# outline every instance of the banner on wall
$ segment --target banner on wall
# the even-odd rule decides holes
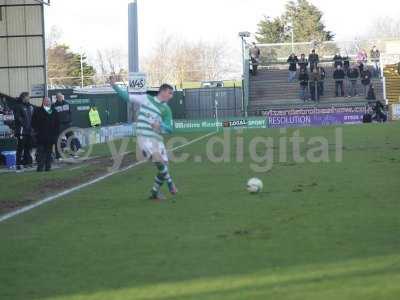
[[[174,120],[174,128],[176,132],[186,132],[207,131],[216,130],[218,125],[219,128],[231,128],[235,129],[244,128],[267,128],[267,121],[265,117],[258,118],[254,117],[248,118],[242,118],[229,118],[218,121],[218,122],[214,119],[192,120]]]
[[[268,127],[271,128],[307,127],[317,127],[334,125],[355,124],[359,124],[363,122],[363,116],[367,113],[367,108],[363,105],[358,107],[327,108],[296,109],[288,110],[272,110],[267,112]]]

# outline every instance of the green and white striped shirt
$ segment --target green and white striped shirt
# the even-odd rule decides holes
[[[129,102],[135,103],[140,105],[136,128],[138,136],[153,138],[160,141],[164,141],[162,135],[153,129],[152,125],[158,122],[161,124],[162,133],[172,133],[173,129],[173,125],[172,114],[170,107],[165,103],[158,100],[157,97],[153,97],[149,95],[143,94],[128,94],[128,92],[120,87],[116,85],[112,87],[124,101]]]

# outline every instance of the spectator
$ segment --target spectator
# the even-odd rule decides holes
[[[344,71],[340,65],[339,64],[334,72],[333,77],[335,81],[335,96],[338,97],[339,97],[339,87],[340,89],[341,98],[345,96],[344,87],[345,72]]]
[[[320,96],[324,96],[324,84],[326,77],[326,72],[324,68],[322,67],[318,67],[318,71],[320,75],[320,82],[319,80],[318,85]]]
[[[101,119],[98,111],[96,107],[94,106],[90,109],[89,114],[89,118],[91,127],[100,127],[101,125]]]
[[[343,67],[343,58],[340,53],[337,53],[334,57],[333,59],[334,63],[334,68],[337,69],[337,66]]]
[[[374,88],[372,84],[370,84],[367,97],[367,100],[376,100],[376,96]]]
[[[299,81],[300,85],[300,96],[303,101],[306,102],[307,98],[307,91],[309,84],[309,76],[306,70],[307,69],[300,69]]]
[[[372,75],[368,68],[367,68],[361,73],[360,78],[361,76],[361,82],[363,86],[363,88],[364,96],[367,97],[368,89],[371,83],[371,79]]]
[[[363,74],[364,68],[364,63],[363,62],[359,62],[358,67],[360,75],[362,72]]]
[[[289,65],[289,76],[288,80],[289,82],[293,82],[295,80],[297,71],[297,67],[298,59],[297,57],[293,52],[289,57],[287,61],[287,62]]]
[[[348,97],[353,97],[358,96],[357,91],[357,83],[359,76],[359,70],[355,64],[349,71],[348,73],[348,77],[350,81],[350,89],[348,95]]]
[[[350,69],[350,60],[348,56],[344,57],[343,58],[343,69],[345,73],[346,75]]]
[[[375,120],[378,122],[386,122],[387,120],[387,116],[385,112],[385,108],[383,104],[378,100],[379,101],[376,101],[375,105],[373,108],[373,110],[375,114]]]
[[[309,63],[305,56],[305,54],[301,54],[300,61],[299,59],[298,64],[301,72],[301,70],[304,70],[306,73],[307,71],[308,65]]]
[[[363,49],[361,49],[357,54],[356,59],[358,64],[363,63],[363,64],[367,63],[368,59],[368,56],[365,50]]]
[[[316,52],[314,48],[309,56],[308,60],[310,65],[310,70],[312,73],[314,69],[317,68],[317,67],[319,63],[319,56],[320,55],[316,54]]]
[[[320,99],[319,82],[321,81],[321,77],[318,71],[318,68],[315,68],[311,73],[310,78],[309,89],[310,87],[311,100],[314,101],[318,102]]]
[[[23,92],[17,100],[17,103],[14,109],[15,125],[15,135],[18,141],[17,148],[16,158],[17,170],[21,170],[23,166],[24,167],[32,167],[33,160],[31,155],[32,145],[32,128],[31,124],[34,107],[30,103],[30,98],[29,93]]]
[[[60,151],[63,150],[58,148],[58,141],[63,138],[62,134],[64,133],[66,137],[67,141],[69,141],[70,145],[75,157],[76,157],[76,154],[81,147],[79,140],[75,137],[73,131],[68,131],[67,129],[71,128],[72,120],[72,115],[70,105],[69,103],[65,101],[64,96],[61,92],[56,95],[56,103],[54,104],[54,108],[57,112],[59,116],[60,123],[58,137],[55,147],[56,157],[57,161],[61,159]]]
[[[381,70],[380,67],[380,56],[381,56],[380,52],[375,45],[374,45],[370,53],[371,61],[372,62],[374,67],[373,72],[374,77],[380,77]]]
[[[59,136],[60,120],[59,115],[56,110],[52,107],[50,99],[46,97],[43,101],[41,107],[36,109],[33,115],[32,121],[32,125],[37,135],[37,142],[38,162],[37,171],[40,172],[46,171],[47,172],[51,170],[52,158],[52,149],[57,140],[58,134]]]
[[[254,43],[253,41],[252,46],[250,49],[250,55],[252,66],[252,70],[251,72],[253,76],[255,76],[257,75],[258,67],[260,60],[261,51],[260,50],[257,46],[255,42]]]

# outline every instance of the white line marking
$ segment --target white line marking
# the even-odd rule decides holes
[[[119,170],[106,174],[88,182],[75,187],[64,191],[49,197],[43,199],[35,203],[12,212],[0,217],[0,223],[32,210],[46,204],[75,192],[102,181],[110,177],[127,171],[149,161],[140,161],[131,165]],[[212,132],[208,134],[193,140],[183,145],[176,147],[172,149],[168,150],[168,152],[172,152],[195,143],[208,137],[212,135],[216,134],[216,132]]]

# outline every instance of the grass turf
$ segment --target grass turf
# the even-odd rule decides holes
[[[151,166],[145,165],[111,178],[66,198],[37,209],[0,225],[0,299],[112,300],[119,299],[325,299],[398,299],[400,295],[400,238],[398,234],[400,227],[399,179],[400,175],[400,123],[383,125],[349,126],[343,128],[343,163],[312,163],[278,162],[276,155],[274,167],[269,172],[258,174],[251,170],[249,151],[244,151],[244,162],[235,162],[237,133],[232,134],[231,161],[224,163],[212,163],[204,159],[207,139],[179,151],[189,153],[191,157],[187,162],[171,164],[171,168],[181,193],[175,200],[157,204],[145,200],[155,172]],[[330,160],[334,158],[334,128],[300,129],[301,135],[307,138],[324,135],[330,142]],[[252,130],[243,132],[245,150],[254,136],[271,136],[277,142],[282,133],[278,130]],[[265,191],[258,195],[249,195],[244,189],[246,180],[254,175],[264,180]],[[310,146],[302,146],[301,153],[309,151]],[[286,131],[289,136],[295,129]],[[199,156],[204,161],[198,164]]]

